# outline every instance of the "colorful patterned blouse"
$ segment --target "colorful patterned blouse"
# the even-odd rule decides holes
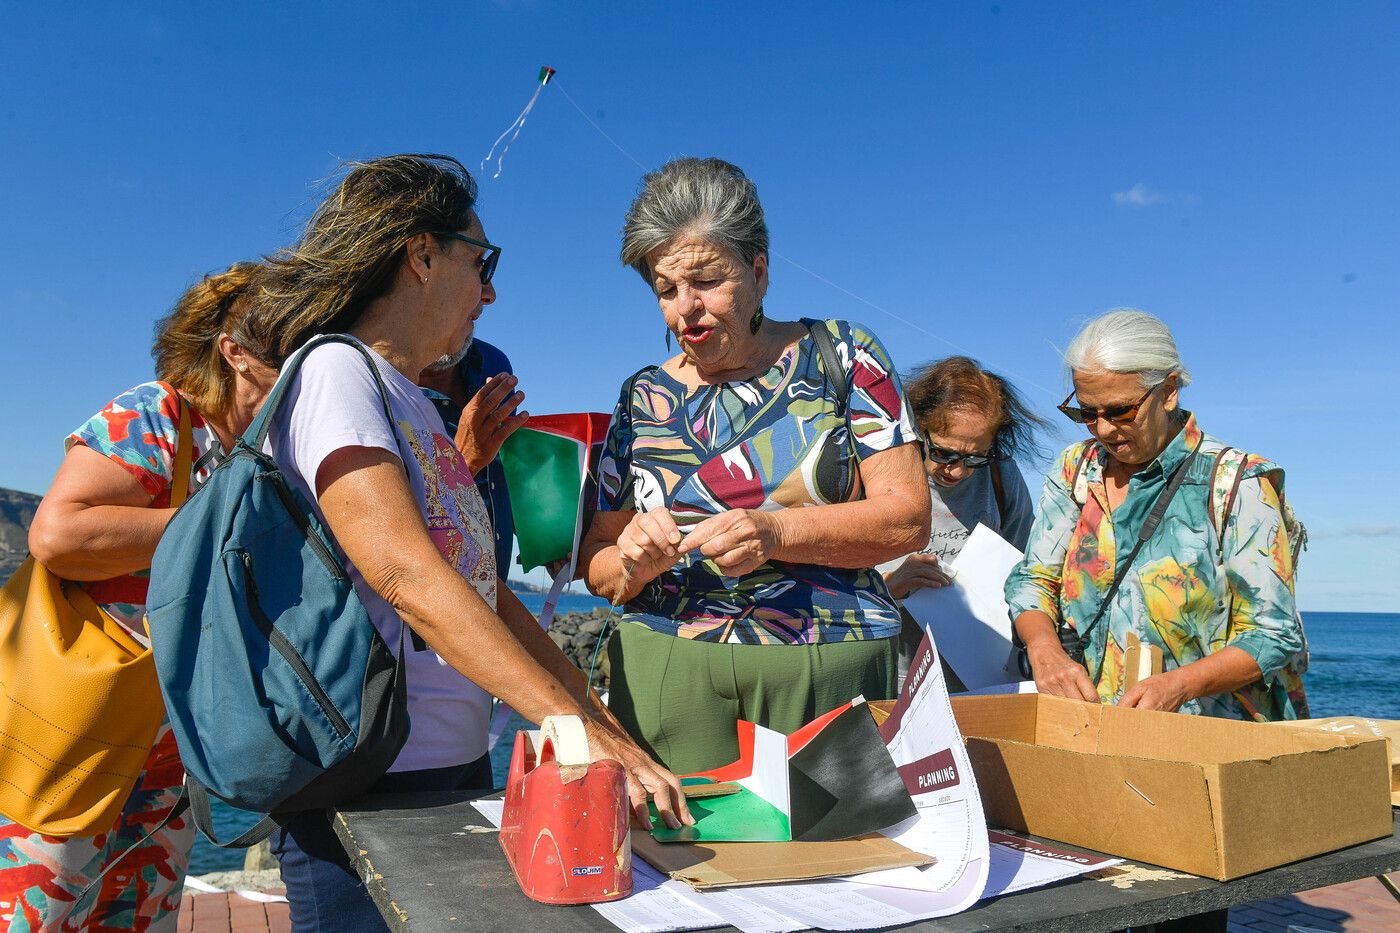
[[[1175,468],[1194,449],[1200,449],[1154,535],[1143,547],[1109,609],[1089,633],[1086,661],[1102,701],[1115,703],[1125,691],[1124,650],[1128,633],[1162,649],[1165,669],[1181,667],[1227,647],[1241,648],[1257,661],[1264,679],[1235,692],[1187,701],[1180,712],[1262,721],[1307,717],[1302,678],[1308,651],[1294,599],[1292,558],[1279,504],[1284,471],[1271,461],[1249,454],[1226,526],[1222,550],[1210,493],[1219,441],[1203,434],[1189,412],[1186,424],[1155,461],[1130,479],[1125,501],[1109,515],[1103,477],[1108,455],[1096,442],[1086,441],[1068,447],[1048,475],[1024,560],[1011,573],[1004,588],[1012,616],[1037,609],[1078,629],[1092,620],[1114,578],[1117,561],[1131,551],[1140,528]],[[1074,494],[1077,475],[1084,493],[1082,510]]]
[[[917,439],[894,366],[877,338],[859,324],[825,321],[843,363],[850,390],[847,416],[842,418],[810,333],[795,343],[765,373],[750,379],[690,389],[656,366],[635,376],[630,398],[620,398],[607,436],[600,468],[600,510],[609,511],[668,509],[682,530],[727,509],[776,509],[844,502],[861,497],[859,463],[867,457]],[[878,572],[771,561],[740,577],[726,577],[711,561],[693,553],[649,584],[626,607],[624,618],[660,632],[696,640],[751,644],[808,644],[894,636],[901,625],[897,608]]]
[[[179,401],[173,387],[161,382],[148,382],[125,391],[67,437],[65,450],[79,443],[112,460],[134,477],[150,497],[148,508],[170,508],[170,474],[174,462],[179,424]],[[119,577],[81,584],[93,599],[144,642],[146,638],[143,621],[149,571],[143,570]],[[191,406],[191,492],[204,482],[222,457],[222,445],[199,413]]]

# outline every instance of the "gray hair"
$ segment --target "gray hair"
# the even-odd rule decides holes
[[[643,177],[641,189],[625,217],[622,233],[621,261],[637,270],[650,286],[651,278],[646,255],[679,235],[689,232],[727,249],[751,267],[757,256],[768,252],[769,236],[755,186],[736,165],[716,158],[678,158]]]
[[[1179,386],[1190,384],[1190,375],[1182,362],[1172,333],[1160,319],[1142,310],[1121,308],[1112,310],[1092,320],[1081,329],[1063,356],[1069,371],[1102,371],[1137,374],[1145,390],[1162,384],[1173,373],[1177,374]]]

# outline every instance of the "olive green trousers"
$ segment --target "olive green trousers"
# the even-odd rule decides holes
[[[623,622],[609,643],[611,711],[645,751],[678,775],[707,770],[733,762],[739,755],[735,722],[744,719],[784,733],[794,732],[806,723],[862,694],[869,701],[894,697],[898,651],[896,638],[809,645],[744,645],[694,641],[656,632],[640,624]]]

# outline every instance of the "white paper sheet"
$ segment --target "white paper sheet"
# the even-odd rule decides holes
[[[984,897],[991,897],[1018,892],[1063,880],[1122,863],[1123,859],[1099,855],[1087,855],[1053,844],[1034,842],[1006,833],[990,831],[992,857],[991,868]]]
[[[988,837],[981,801],[970,761],[953,715],[936,645],[927,636],[912,660],[905,687],[881,734],[895,733],[886,743],[917,808],[916,816],[882,832],[900,844],[935,858],[935,864],[919,869],[916,885],[904,869],[861,874],[863,896],[872,897],[869,886],[890,883],[899,891],[929,895],[915,899],[901,899],[916,914],[899,922],[908,922],[956,913],[974,904],[982,895],[989,867]],[[878,924],[843,929],[870,928]]]
[[[1034,694],[1039,692],[1034,681],[1018,681],[1013,683],[999,684],[966,691],[955,696],[1019,695]]]
[[[1011,570],[1022,558],[1022,553],[985,525],[979,524],[971,533],[960,552],[949,564],[955,575],[955,582],[948,587],[917,590],[904,600],[904,608],[925,630],[930,632],[954,671],[968,688],[972,689],[1021,680],[1011,642],[1011,625],[1003,591],[1005,581]]]

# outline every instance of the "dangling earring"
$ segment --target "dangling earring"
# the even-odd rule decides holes
[[[761,303],[751,318],[750,325],[751,333],[757,334],[764,320],[764,311]]]
[[[665,343],[669,353],[672,349],[672,334],[668,327],[665,332]]]

